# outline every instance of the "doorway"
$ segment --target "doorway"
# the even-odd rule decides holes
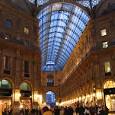
[[[2,111],[3,112],[6,110],[10,109],[12,104],[12,85],[8,80],[2,79],[4,80],[0,80],[0,115],[2,115]]]
[[[20,100],[20,106],[23,108],[31,109],[32,107],[32,90],[30,84],[29,84],[25,82],[23,82],[20,86],[20,91],[21,95]]]

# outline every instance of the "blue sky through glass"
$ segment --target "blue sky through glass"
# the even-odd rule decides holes
[[[91,8],[92,6],[92,8],[98,4],[101,0],[90,0],[92,1],[88,0],[78,0],[80,1],[77,0],[75,1],[86,7]]]
[[[91,5],[93,7],[97,5],[101,0],[77,0],[75,1],[86,7],[91,8]],[[39,5],[43,5],[49,1],[53,1],[51,0],[37,0],[37,4]],[[61,9],[61,5],[56,5],[52,7],[56,10],[56,6],[58,10],[59,6]],[[34,3],[36,1],[34,0],[28,0],[32,3]],[[63,6],[67,9],[69,9],[68,6]],[[90,3],[90,1],[91,1],[91,2]],[[70,6],[69,5],[69,7],[70,7]]]
[[[67,61],[71,54],[73,50],[73,49],[78,41],[87,24],[89,20],[89,17],[86,12],[79,7],[69,3],[56,3],[51,5],[50,5],[45,8],[40,12],[38,16],[39,24],[40,32],[39,30],[40,38],[40,45],[42,56],[42,71],[50,72],[54,71],[58,71],[62,70]]]
[[[38,5],[43,5],[43,4],[48,2],[50,0],[37,0]],[[34,3],[36,1],[34,0],[28,0],[32,3]]]

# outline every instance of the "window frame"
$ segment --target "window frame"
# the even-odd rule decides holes
[[[107,30],[108,29],[104,28],[100,30],[101,37],[107,36]]]
[[[30,62],[28,60],[24,60],[23,63],[23,69],[24,77],[29,77],[30,75]],[[25,65],[26,64],[28,65]]]
[[[111,75],[111,65],[110,61],[105,61],[104,64],[104,69],[105,75]]]
[[[4,23],[4,27],[8,29],[12,28],[13,26],[13,21],[10,19],[5,19]]]
[[[102,41],[102,45],[103,49],[105,49],[109,47],[109,46],[108,42],[109,43],[108,41],[104,41],[103,43]]]

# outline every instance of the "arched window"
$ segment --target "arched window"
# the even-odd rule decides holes
[[[11,82],[7,81],[9,80],[2,79],[4,80],[0,80],[0,96],[11,96],[12,94],[12,86]]]
[[[25,82],[23,82],[20,86],[20,90],[29,91],[31,91],[31,88],[29,84]]]
[[[12,87],[11,83],[7,80],[1,80],[0,83],[0,88],[3,89],[11,89]]]
[[[21,97],[30,97],[32,94],[31,87],[28,83],[24,82],[20,85],[20,89]]]
[[[49,90],[46,94],[46,103],[51,106],[54,106],[56,102],[56,96],[54,92],[50,91]]]

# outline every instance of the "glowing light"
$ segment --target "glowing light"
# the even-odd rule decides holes
[[[99,90],[97,90],[96,93],[96,98],[98,99],[102,99],[103,97],[103,95],[101,91]]]
[[[24,108],[23,107],[22,103],[20,106],[20,109]]]
[[[42,95],[38,94],[38,92],[36,90],[34,93],[34,100],[35,102],[39,102],[39,104],[42,104]]]
[[[15,97],[15,101],[20,101],[20,95],[21,97],[20,90],[15,90],[15,95],[14,93]]]

